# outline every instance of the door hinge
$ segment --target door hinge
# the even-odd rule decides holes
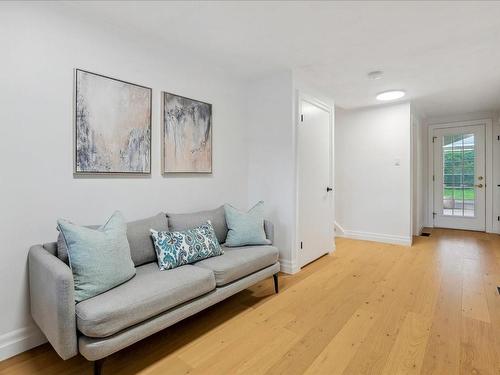
[[[500,221],[500,216],[497,216],[497,221]]]
[[[301,240],[300,245],[300,249],[303,249],[303,243]]]
[[[304,120],[304,116],[302,113],[300,116],[300,121],[303,122]]]
[[[435,142],[435,141],[437,138],[437,136],[433,136],[432,141],[434,144]]]
[[[433,175],[432,178],[433,181],[435,181],[435,175]]]
[[[498,141],[500,141],[500,135],[498,135],[497,138]]]
[[[435,218],[437,214],[438,213],[434,212],[432,213],[433,217],[434,218]]]

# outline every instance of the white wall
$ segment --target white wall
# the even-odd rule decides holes
[[[265,201],[267,215],[275,224],[275,242],[280,251],[280,260],[283,271],[291,273],[296,272],[294,239],[295,225],[295,140],[294,117],[294,91],[292,71],[276,71],[249,82],[247,88],[247,97],[250,104],[247,111],[249,163],[248,170],[248,200],[251,205],[261,199]]]
[[[416,236],[420,235],[424,226],[426,209],[427,181],[427,159],[425,154],[426,150],[427,136],[426,130],[422,119],[421,118],[412,107],[411,121],[412,131],[412,189],[413,200],[412,211],[412,233]]]
[[[248,148],[248,197],[250,206],[262,198],[266,203],[267,216],[275,223],[275,243],[280,251],[281,271],[288,273],[296,273],[301,269],[298,262],[297,219],[297,196],[296,149],[297,103],[299,92],[307,94],[329,105],[334,106],[333,100],[300,80],[296,79],[294,72],[287,70],[276,70],[248,82],[246,89],[248,101],[247,114],[248,128],[247,132]]]
[[[335,124],[335,174],[336,192],[335,197],[337,233],[350,237],[410,245],[412,232],[411,223],[411,140],[410,107],[409,103],[403,103],[355,110],[337,110]],[[400,165],[396,166],[398,160]]]
[[[0,176],[0,237],[2,260],[0,264],[0,286],[2,305],[0,325],[0,358],[10,354],[12,348],[23,348],[37,342],[37,330],[33,329],[29,311],[27,280],[27,254],[29,245],[56,240],[55,222],[62,215],[80,223],[101,223],[116,209],[122,210],[127,219],[136,219],[155,214],[163,210],[182,212],[215,207],[227,201],[244,208],[248,203],[247,151],[244,109],[246,105],[245,86],[233,78],[221,67],[210,67],[205,60],[163,48],[161,52],[143,40],[135,41],[134,36],[119,36],[114,31],[65,15],[48,6],[22,5],[3,7],[0,13],[0,44],[3,48],[0,63],[0,133],[2,169]],[[150,178],[73,178],[73,140],[73,68],[82,68],[153,88],[153,131],[152,174]],[[213,175],[160,177],[160,93],[161,89],[213,103]],[[270,182],[264,178],[258,183],[284,183],[268,169]],[[281,217],[277,210],[288,210],[282,202],[272,209],[273,218]],[[278,138],[279,127],[273,128],[273,121],[268,121],[273,137]],[[279,157],[283,164],[289,155],[288,151]],[[261,198],[258,191],[252,197],[252,202]],[[274,154],[273,150],[267,150],[267,157]],[[287,240],[280,237],[281,243],[288,244]],[[267,136],[262,127],[261,137]]]

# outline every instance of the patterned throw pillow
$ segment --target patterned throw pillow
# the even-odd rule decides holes
[[[213,227],[210,221],[194,228],[181,231],[173,231],[171,232],[150,230],[154,242],[160,270],[167,270],[214,256],[222,255],[223,251],[218,241]]]

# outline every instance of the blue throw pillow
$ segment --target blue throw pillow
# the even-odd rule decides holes
[[[223,251],[218,241],[213,227],[210,221],[206,223],[198,226],[194,228],[181,231],[156,231],[151,228],[151,233],[155,247],[160,270],[167,270],[214,256],[222,255]]]
[[[132,278],[135,274],[135,268],[131,258],[130,249],[127,237],[127,226],[121,213],[116,211],[104,225],[96,229],[76,225],[64,219],[58,219],[58,228],[62,235],[68,251],[69,263],[74,277],[75,295],[75,301],[79,302],[104,292]]]
[[[272,243],[266,238],[266,235],[264,229],[264,202],[260,201],[252,208],[247,212],[241,211],[228,204],[224,205],[228,232],[225,245],[229,247],[233,247],[249,245],[264,245]]]

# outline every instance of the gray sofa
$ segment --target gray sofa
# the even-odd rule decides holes
[[[195,226],[211,219],[220,243],[224,243],[227,232],[223,206],[218,209],[188,214],[160,214],[151,218],[128,223],[127,232],[132,258],[136,267],[136,275],[130,280],[104,293],[75,304],[72,272],[68,264],[67,255],[56,242],[32,246],[29,252],[29,268],[31,311],[32,317],[59,355],[65,360],[81,353],[88,361],[94,361],[94,374],[100,374],[103,359],[116,352],[175,323],[225,299],[272,275],[276,293],[278,292],[278,274],[280,267],[278,260],[278,249],[272,245],[250,246],[235,248],[224,247],[224,255],[206,259],[193,264],[166,271],[159,271],[149,229],[164,230],[180,230]],[[273,224],[265,220],[264,227],[268,239],[273,242]]]

